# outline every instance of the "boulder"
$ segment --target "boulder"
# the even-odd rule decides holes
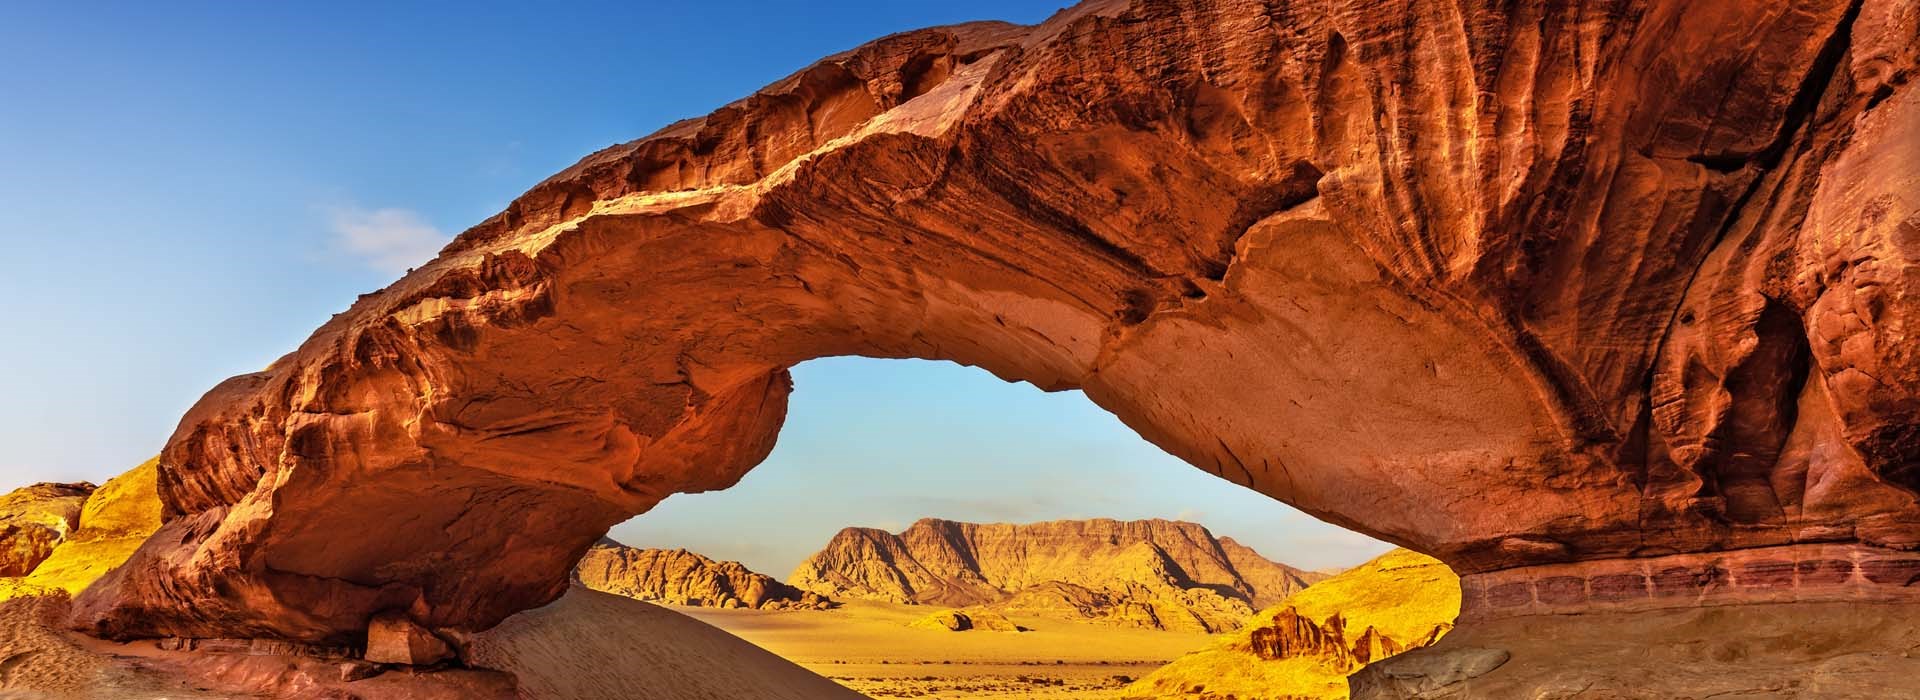
[[[370,662],[428,666],[450,658],[455,654],[447,642],[410,619],[404,613],[390,612],[375,616],[368,624],[366,642],[365,659]]]
[[[909,626],[918,629],[953,632],[974,631],[1020,632],[1024,630],[999,613],[988,610],[976,609],[966,610],[945,610],[911,622]]]

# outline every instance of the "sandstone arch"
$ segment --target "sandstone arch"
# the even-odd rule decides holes
[[[713,114],[595,154],[541,184],[392,286],[363,298],[266,371],[221,383],[185,417],[161,458],[166,527],[76,604],[77,625],[103,636],[281,637],[352,641],[375,613],[399,609],[430,628],[477,629],[560,594],[568,565],[611,525],[674,492],[726,488],[767,454],[783,416],[789,365],[844,354],[957,360],[1044,387],[1077,387],[1169,452],[1332,521],[1439,556],[1467,575],[1468,608],[1494,614],[1612,605],[1697,604],[1756,564],[1831,572],[1730,597],[1908,597],[1920,542],[1920,361],[1906,325],[1920,318],[1920,159],[1900,157],[1920,138],[1915,5],[1901,1],[1503,3],[1093,0],[1032,28],[985,22],[895,35],[825,60]],[[1686,579],[1678,598],[1660,597],[1667,570]]]

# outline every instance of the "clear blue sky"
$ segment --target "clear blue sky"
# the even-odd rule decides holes
[[[0,327],[0,478],[7,486],[40,480],[104,479],[156,453],[180,414],[217,380],[266,365],[360,293],[379,288],[454,233],[490,215],[540,179],[592,151],[717,107],[826,55],[894,31],[976,19],[1037,22],[1059,8],[1060,2],[909,3],[872,0],[824,2],[477,4],[240,3],[0,4]],[[1383,548],[1184,465],[1146,444],[1076,393],[1049,395],[950,364],[839,359],[799,367],[792,417],[775,455],[734,491],[679,497],[614,533],[639,545],[688,547],[782,574],[842,524],[898,526],[922,515],[1012,521],[1085,516],[1194,518],[1280,558],[1316,567],[1357,562]]]

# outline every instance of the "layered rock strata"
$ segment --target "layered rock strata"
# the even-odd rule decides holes
[[[741,101],[585,158],[459,237],[436,259],[353,305],[268,369],[220,383],[185,416],[159,462],[166,523],[131,559],[76,600],[75,623],[99,635],[357,639],[374,614],[400,610],[427,629],[476,630],[561,595],[575,562],[608,527],[676,493],[726,488],[766,456],[783,419],[792,364],[839,354],[955,360],[1048,389],[1078,389],[1159,446],[1201,468],[1337,523],[1437,556],[1467,575],[1563,564],[1807,545],[1860,547],[1862,562],[1920,547],[1920,233],[1919,11],[1910,0],[1619,0],[1444,3],[1268,0],[1089,0],[1033,27],[984,22],[894,35],[821,61]]]
[[[793,609],[825,609],[831,606],[831,600],[816,593],[803,591],[751,570],[736,562],[720,562],[683,549],[666,550],[632,548],[604,538],[590,550],[575,567],[575,578],[584,586],[590,589],[645,601],[687,606],[776,610]]]
[[[795,586],[828,596],[943,606],[986,606],[1003,613],[1158,629],[1211,632],[1234,629],[1253,611],[1252,604],[1282,599],[1321,577],[1265,559],[1231,539],[1218,539],[1198,524],[1162,520],[1120,521],[1105,519],[1056,521],[1021,525],[964,523],[930,518],[918,521],[899,534],[868,528],[848,528],[835,535],[825,548],[800,564],[789,578]]]

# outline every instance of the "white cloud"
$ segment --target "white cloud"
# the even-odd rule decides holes
[[[331,226],[336,244],[345,252],[360,259],[370,267],[383,272],[398,274],[431,260],[450,238],[414,211],[397,208],[367,210],[355,207],[340,207],[330,210]]]

